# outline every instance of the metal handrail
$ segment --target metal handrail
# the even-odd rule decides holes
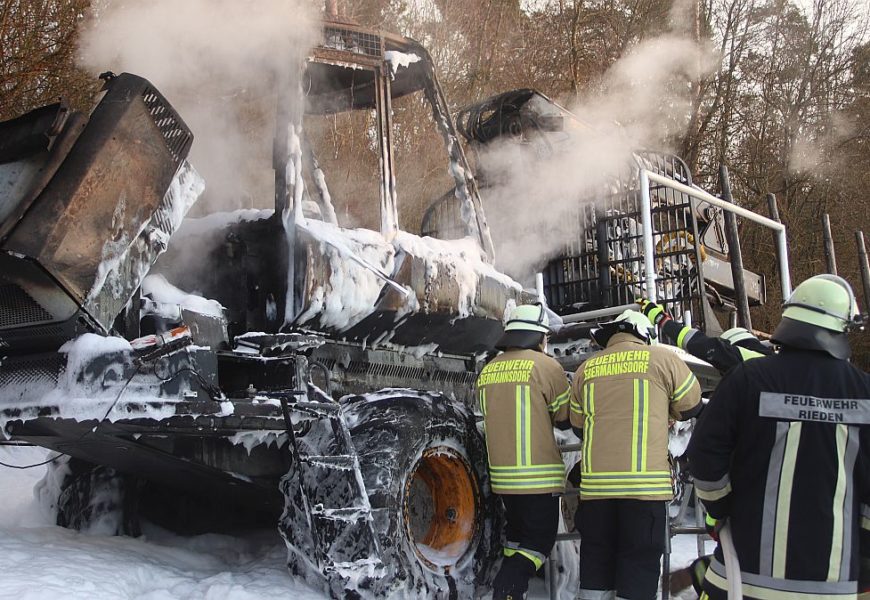
[[[644,248],[644,263],[646,274],[647,295],[652,301],[656,301],[655,273],[651,205],[649,185],[651,181],[685,194],[773,230],[777,240],[780,280],[783,298],[789,298],[792,289],[791,285],[785,225],[744,208],[727,202],[714,196],[698,187],[685,185],[656,173],[642,169],[640,173],[642,204],[641,216]]]

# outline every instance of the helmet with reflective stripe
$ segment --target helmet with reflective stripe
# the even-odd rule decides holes
[[[745,328],[741,327],[734,327],[722,333],[719,337],[730,344],[735,345],[739,345],[739,342],[747,340],[757,340],[755,335]]]
[[[505,331],[532,331],[546,334],[550,332],[549,325],[549,321],[544,305],[538,304],[517,305],[512,312],[505,326]]]
[[[612,321],[600,323],[598,328],[594,329],[590,332],[593,339],[601,346],[605,348],[611,337],[617,333],[629,333],[648,343],[655,333],[655,326],[651,324],[648,318],[641,313],[635,310],[628,309],[618,316]]]
[[[839,332],[843,332],[860,323],[858,307],[852,288],[843,278],[828,273],[811,277],[796,287],[784,304],[783,317]]]
[[[797,286],[784,304],[783,318],[771,337],[773,341],[790,347],[824,351],[839,359],[847,359],[851,353],[845,333],[854,328],[858,328],[862,322],[855,297],[850,285],[842,278],[828,273],[811,277]]]

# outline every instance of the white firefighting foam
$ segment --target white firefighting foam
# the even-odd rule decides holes
[[[373,312],[388,278],[392,276],[400,258],[420,260],[424,266],[423,281],[413,281],[414,290],[402,285],[407,292],[399,311],[401,315],[416,312],[427,306],[429,296],[437,286],[438,278],[451,283],[447,290],[440,286],[458,319],[479,316],[502,319],[508,306],[501,307],[494,313],[479,303],[481,282],[487,280],[495,282],[507,290],[509,298],[506,303],[515,301],[522,291],[520,284],[487,263],[478,244],[471,238],[446,241],[399,231],[390,243],[380,233],[363,229],[345,229],[326,222],[303,218],[297,225],[319,242],[319,249],[329,262],[329,279],[313,290],[308,304],[295,320],[298,325],[318,319],[321,325],[341,331],[356,325]]]

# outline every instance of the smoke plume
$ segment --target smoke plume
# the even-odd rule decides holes
[[[632,152],[640,149],[670,151],[672,142],[685,132],[691,112],[690,82],[700,79],[716,67],[715,56],[691,41],[677,36],[661,36],[641,43],[615,63],[603,77],[600,94],[583,99],[569,109],[581,122],[562,132],[563,139],[546,150],[547,156],[530,159],[527,152],[514,142],[505,142],[486,149],[481,156],[489,189],[484,190],[488,218],[497,247],[497,266],[524,282],[550,257],[562,251],[570,243],[581,242],[583,234],[578,228],[578,215],[584,198],[601,198],[614,191],[618,175],[627,173],[632,163]]]
[[[84,66],[96,73],[108,70],[133,73],[149,79],[171,102],[196,136],[189,159],[206,179],[206,192],[201,202],[207,210],[224,210],[245,207],[274,207],[271,153],[276,102],[275,75],[281,71],[294,75],[319,34],[318,16],[306,0],[138,0],[134,2],[107,0],[96,5],[82,31],[81,58]],[[297,85],[298,81],[292,78],[288,85]]]

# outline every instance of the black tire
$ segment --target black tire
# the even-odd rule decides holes
[[[500,500],[490,490],[485,444],[474,417],[465,407],[438,394],[405,390],[386,390],[377,395],[350,397],[343,401],[345,416],[358,455],[386,571],[385,578],[368,582],[369,590],[360,590],[364,595],[387,596],[396,593],[408,598],[467,598],[480,595],[489,585],[500,559],[503,512]],[[473,494],[473,505],[468,504],[468,492]]]
[[[137,507],[137,484],[135,479],[118,473],[113,469],[66,456],[62,456],[49,464],[46,475],[37,483],[35,491],[41,503],[55,515],[57,525],[67,528],[106,535],[122,535],[139,536],[141,532]]]

